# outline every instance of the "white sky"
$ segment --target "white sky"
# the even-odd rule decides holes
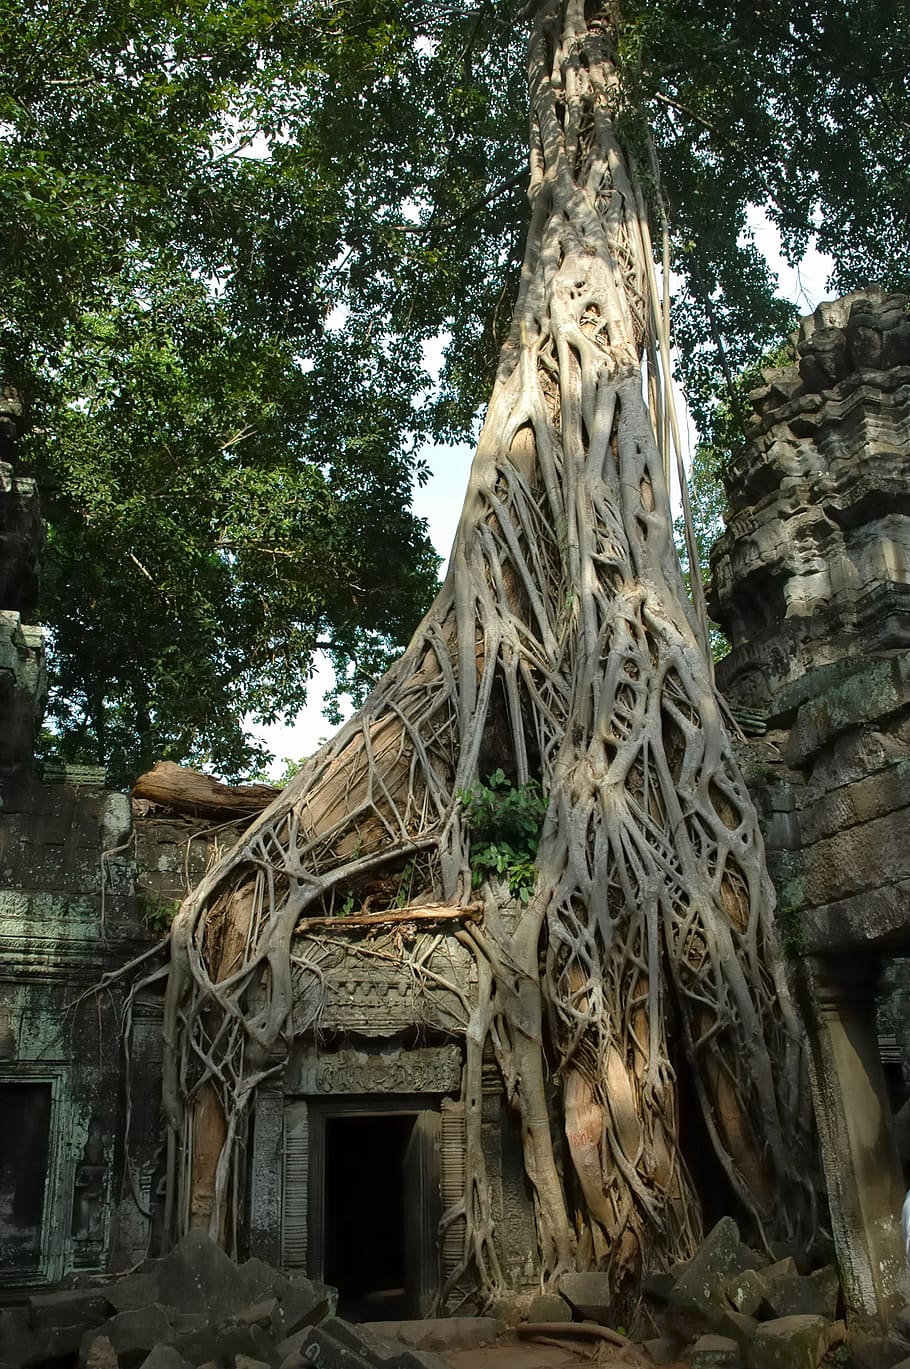
[[[462,446],[432,446],[421,452],[429,465],[430,477],[425,485],[414,489],[412,506],[416,514],[427,519],[429,535],[439,554],[447,559],[453,542],[474,448]],[[811,248],[797,269],[790,267],[780,256],[780,236],[760,210],[750,212],[749,225],[757,245],[778,277],[780,295],[796,303],[801,313],[810,313],[826,294],[826,282],[834,267],[833,260]],[[323,662],[311,682],[309,703],[294,720],[266,728],[250,726],[250,731],[265,742],[276,758],[269,772],[275,778],[283,771],[287,760],[298,760],[314,751],[321,740],[331,735],[333,729],[322,715],[323,694],[331,683],[331,673]],[[681,420],[691,448],[696,435],[688,413],[683,413]]]

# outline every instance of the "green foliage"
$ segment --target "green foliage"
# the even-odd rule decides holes
[[[488,392],[510,316],[526,221],[525,7],[516,0],[197,0],[178,6],[171,0],[0,0],[0,380],[17,385],[26,404],[23,464],[39,476],[51,534],[42,614],[52,633],[54,743],[68,760],[103,761],[125,776],[161,757],[210,763],[232,778],[257,760],[243,721],[291,713],[304,701],[315,649],[327,649],[343,692],[361,698],[425,606],[435,586],[435,560],[422,527],[407,510],[422,440],[466,437]],[[683,284],[675,319],[681,373],[701,432],[716,418],[719,378],[751,367],[791,320],[745,227],[749,204],[764,205],[794,259],[812,231],[837,260],[834,285],[907,284],[908,96],[904,78],[909,12],[882,0],[821,0],[809,7],[682,0],[624,0],[622,38],[626,131],[645,166],[647,124],[653,129],[673,231],[674,266]],[[445,336],[443,375],[434,390],[423,365],[424,343]]]
[[[536,884],[537,870],[534,863],[546,806],[537,781],[531,780],[517,786],[512,784],[501,769],[497,769],[486,781],[458,794],[471,838],[470,860],[473,886],[478,888],[491,874],[506,878],[511,894],[523,903],[528,903]]]
[[[143,922],[150,932],[159,937],[164,936],[169,933],[174,919],[181,906],[181,899],[164,899],[154,891],[146,890],[142,899],[142,914]]]

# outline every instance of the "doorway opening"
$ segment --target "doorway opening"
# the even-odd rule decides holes
[[[418,1206],[420,1194],[408,1191],[408,1152],[418,1115],[381,1113],[362,1115],[337,1115],[326,1117],[325,1152],[325,1278],[339,1290],[339,1314],[351,1320],[389,1320],[406,1318],[410,1313],[408,1239],[408,1209]]]
[[[0,1265],[0,1271],[37,1268],[41,1261],[41,1242],[46,1183],[49,1158],[52,1091],[50,1083],[1,1083],[0,1088]]]

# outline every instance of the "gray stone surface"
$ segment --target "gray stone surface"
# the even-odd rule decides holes
[[[527,1320],[531,1322],[553,1322],[562,1321],[569,1322],[573,1320],[573,1313],[567,1302],[557,1294],[541,1294],[536,1296],[531,1300],[528,1310]]]
[[[588,1319],[606,1325],[611,1317],[611,1293],[609,1276],[594,1272],[566,1274],[559,1280],[558,1289],[560,1294],[582,1319]]]
[[[189,1363],[173,1345],[157,1344],[150,1352],[141,1365],[141,1369],[189,1369]]]
[[[687,1357],[690,1363],[698,1369],[737,1369],[741,1362],[740,1348],[735,1340],[716,1334],[704,1334],[688,1350]]]
[[[829,1346],[829,1325],[823,1317],[794,1315],[765,1322],[760,1325],[748,1354],[749,1369],[816,1369]]]
[[[745,1271],[760,1269],[765,1261],[741,1241],[738,1229],[732,1218],[727,1217],[720,1220],[707,1235],[699,1249],[677,1278],[670,1295],[670,1302],[681,1309],[704,1313],[727,1309],[729,1305],[725,1289],[729,1280],[740,1275]]]

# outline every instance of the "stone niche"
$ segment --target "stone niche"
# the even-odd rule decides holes
[[[904,1190],[889,1116],[896,1100],[886,1087],[875,1026],[882,960],[910,955],[910,442],[910,324],[906,297],[870,291],[821,305],[794,337],[795,363],[764,374],[765,384],[754,396],[753,438],[726,475],[729,510],[725,530],[712,551],[711,613],[731,637],[732,651],[717,667],[718,683],[751,736],[742,750],[747,781],[762,814],[768,861],[778,896],[777,929],[792,959],[794,978],[808,1031],[816,1108],[835,1239],[848,1306],[853,1319],[882,1325],[907,1299],[907,1273],[898,1226]]]

